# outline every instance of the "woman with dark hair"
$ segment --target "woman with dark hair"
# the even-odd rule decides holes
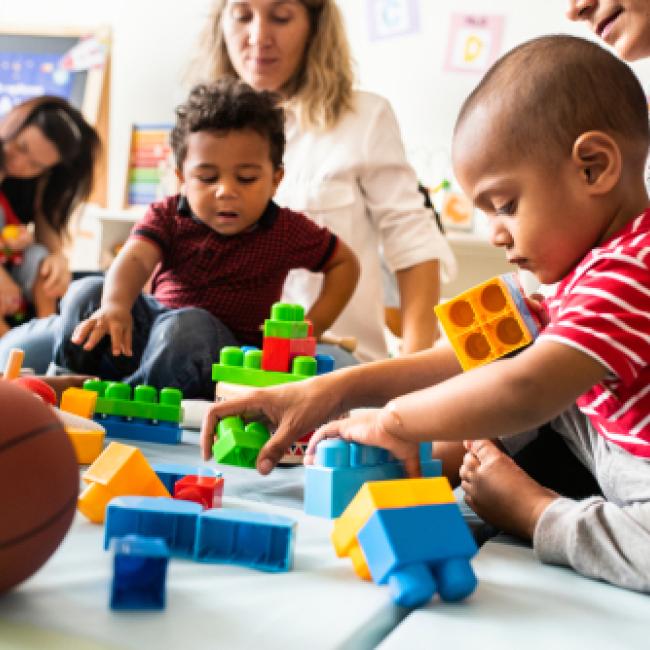
[[[54,313],[57,298],[64,294],[71,277],[67,260],[63,252],[64,233],[71,215],[77,206],[88,197],[92,186],[93,168],[100,146],[99,137],[77,109],[69,104],[65,99],[53,96],[41,96],[16,105],[0,122],[0,141],[4,156],[4,178],[0,184],[5,223],[33,224],[35,243],[25,247],[22,262],[14,274],[0,265],[0,318],[13,313],[19,308],[23,294],[34,303],[39,317]]]

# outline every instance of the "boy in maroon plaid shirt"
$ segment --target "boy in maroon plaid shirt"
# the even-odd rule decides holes
[[[325,273],[321,294],[308,313],[317,337],[331,325],[352,295],[359,275],[358,260],[344,242],[303,215],[279,207],[271,200],[283,176],[284,116],[274,94],[255,91],[240,81],[224,80],[212,85],[199,85],[192,90],[187,102],[177,109],[177,123],[170,136],[183,193],[151,205],[146,215],[136,226],[102,282],[102,278],[87,278],[72,285],[61,305],[61,331],[55,346],[55,362],[71,370],[129,383],[181,387],[186,397],[212,397],[211,365],[223,346],[261,343],[260,327],[272,304],[280,298],[284,281],[291,268],[304,268]],[[153,272],[151,296],[141,291]]]

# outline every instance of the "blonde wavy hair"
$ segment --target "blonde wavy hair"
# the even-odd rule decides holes
[[[281,90],[290,105],[296,110],[299,122],[303,127],[325,130],[334,126],[345,111],[353,109],[353,89],[354,77],[352,59],[342,17],[334,0],[299,0],[307,10],[310,18],[311,30],[302,63],[294,75]],[[215,0],[208,21],[201,34],[197,53],[186,76],[192,83],[203,82],[212,82],[226,76],[237,77],[228,54],[222,27],[222,17],[228,0]]]

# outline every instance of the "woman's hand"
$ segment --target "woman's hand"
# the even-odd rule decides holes
[[[403,439],[387,431],[385,425],[385,409],[362,409],[351,417],[332,421],[320,427],[311,438],[304,459],[305,464],[314,464],[317,444],[323,439],[339,437],[346,441],[383,448],[389,451],[397,460],[401,461],[408,477],[421,477],[420,459],[419,454],[420,448],[418,442]]]
[[[22,293],[20,288],[6,270],[0,266],[0,316],[7,316],[15,314],[20,307],[22,300]]]
[[[81,322],[75,329],[71,338],[72,343],[83,346],[86,351],[92,350],[106,334],[110,334],[112,353],[115,357],[123,354],[127,356],[132,356],[132,330],[133,322],[130,310],[119,304],[107,303],[94,312],[89,318]]]
[[[201,448],[204,461],[211,457],[211,449],[215,436],[215,429],[219,420],[230,415],[240,415],[246,419],[258,419],[265,418],[276,430],[259,454],[257,464],[258,471],[262,474],[268,474],[280,460],[290,445],[329,419],[338,415],[340,401],[336,396],[335,384],[330,383],[335,373],[295,383],[290,383],[263,389],[252,389],[247,393],[213,405],[207,412],[202,423],[201,436]]]
[[[44,281],[43,288],[46,294],[51,297],[60,297],[64,295],[71,281],[71,274],[67,258],[61,253],[52,253],[42,261],[40,272],[40,276]]]

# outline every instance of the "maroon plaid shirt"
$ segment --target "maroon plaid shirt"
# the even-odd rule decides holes
[[[153,275],[152,292],[157,301],[170,308],[197,307],[205,309],[221,320],[242,343],[259,345],[261,341],[260,326],[269,316],[271,305],[280,299],[283,285],[289,270],[302,267],[315,272],[320,271],[335,250],[337,239],[331,232],[318,226],[305,216],[270,202],[254,230],[232,236],[222,236],[195,218],[184,199],[174,196],[151,205],[143,219],[134,225],[130,237],[147,240],[160,248],[163,258]]]

